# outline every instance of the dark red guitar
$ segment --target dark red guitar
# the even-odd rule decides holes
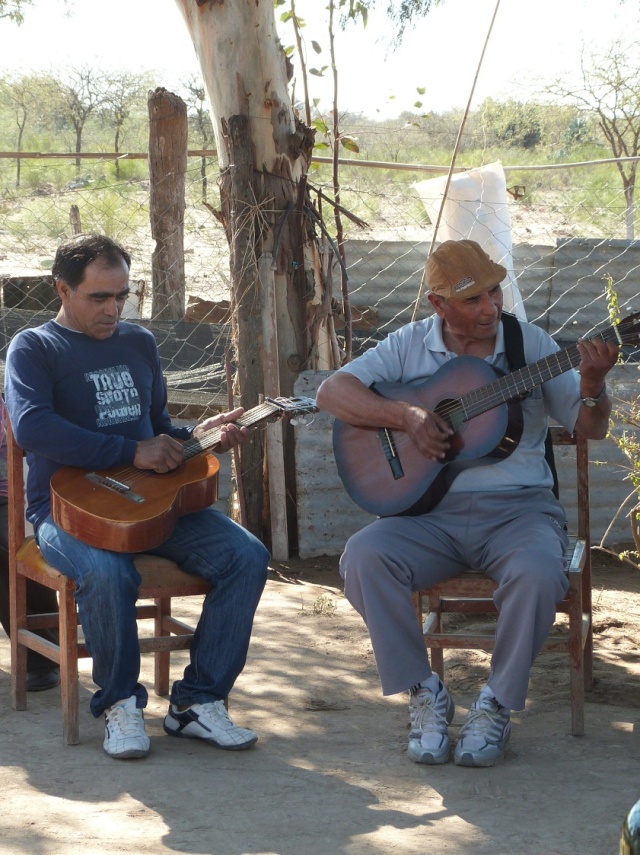
[[[504,376],[480,357],[461,356],[445,364],[429,379],[422,384],[379,383],[374,386],[375,391],[388,398],[412,403],[435,412],[448,421],[455,432],[448,457],[440,463],[426,459],[405,433],[383,428],[353,426],[340,420],[335,420],[333,437],[334,453],[339,474],[350,497],[363,509],[379,516],[414,515],[431,511],[446,493],[458,473],[468,468],[495,463],[509,456],[516,449],[522,434],[522,410],[518,399],[543,383],[577,366],[581,360],[575,344],[521,369]],[[640,313],[635,313],[595,336],[621,345],[639,342]]]
[[[65,467],[54,473],[51,482],[51,507],[54,520],[62,528],[89,545],[117,552],[143,552],[160,544],[170,535],[179,517],[204,508],[216,502],[218,492],[217,475],[220,465],[212,452],[220,442],[222,429],[218,425],[197,439],[191,439],[184,443],[184,462],[177,469],[165,474],[159,474],[129,466],[121,466],[93,472],[74,467]],[[314,401],[308,397],[270,399],[243,414],[235,424],[250,428],[286,415],[293,417],[318,411]]]

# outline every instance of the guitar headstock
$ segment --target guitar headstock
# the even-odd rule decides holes
[[[615,327],[615,332],[616,340],[621,344],[640,344],[640,312],[636,312],[622,319]]]
[[[298,419],[307,415],[318,412],[318,408],[315,399],[303,396],[288,398],[281,397],[277,398],[266,397],[266,401],[278,409],[274,415],[282,417],[286,416],[293,419]]]

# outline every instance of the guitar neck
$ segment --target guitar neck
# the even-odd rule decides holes
[[[213,449],[220,444],[222,433],[222,426],[216,426],[197,438],[193,438],[184,443],[184,459],[188,460],[201,453]],[[252,428],[279,412],[279,408],[271,403],[266,402],[246,412],[234,422],[240,427]]]
[[[545,382],[578,366],[580,362],[580,356],[576,343],[566,348],[504,376],[485,386],[464,395],[459,400],[467,420],[497,406],[526,394]],[[591,338],[600,338],[606,341],[618,342],[619,338],[613,326]]]

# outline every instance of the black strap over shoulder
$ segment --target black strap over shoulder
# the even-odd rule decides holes
[[[511,370],[516,370],[526,366],[522,331],[519,320],[510,313],[502,312],[502,319],[506,355]],[[545,442],[545,459],[551,471],[553,478],[553,494],[559,499],[559,486],[557,473],[555,465],[551,432],[548,431]]]

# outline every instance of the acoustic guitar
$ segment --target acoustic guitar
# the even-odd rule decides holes
[[[413,404],[435,412],[448,422],[454,431],[447,457],[441,461],[432,461],[422,455],[406,433],[385,428],[355,426],[340,420],[334,421],[333,446],[338,472],[349,495],[363,509],[378,516],[411,515],[426,513],[437,506],[459,473],[468,468],[496,463],[512,454],[522,437],[523,421],[520,400],[539,385],[577,366],[580,361],[577,345],[573,344],[530,365],[506,375],[479,357],[461,356],[446,363],[427,381],[415,385],[386,382],[374,384],[373,389],[384,397]],[[639,342],[640,313],[636,313],[593,337],[623,345]]]
[[[217,500],[219,462],[212,452],[219,445],[222,433],[221,426],[216,426],[197,439],[193,438],[184,443],[184,461],[179,467],[165,474],[159,474],[129,466],[119,466],[97,471],[89,471],[75,467],[64,467],[55,472],[51,480],[51,508],[54,521],[63,529],[89,545],[117,552],[144,552],[159,545],[169,537],[179,517],[206,508]],[[317,412],[316,402],[308,397],[266,398],[265,402],[243,414],[236,422],[239,426],[251,428],[284,416],[294,417]]]

